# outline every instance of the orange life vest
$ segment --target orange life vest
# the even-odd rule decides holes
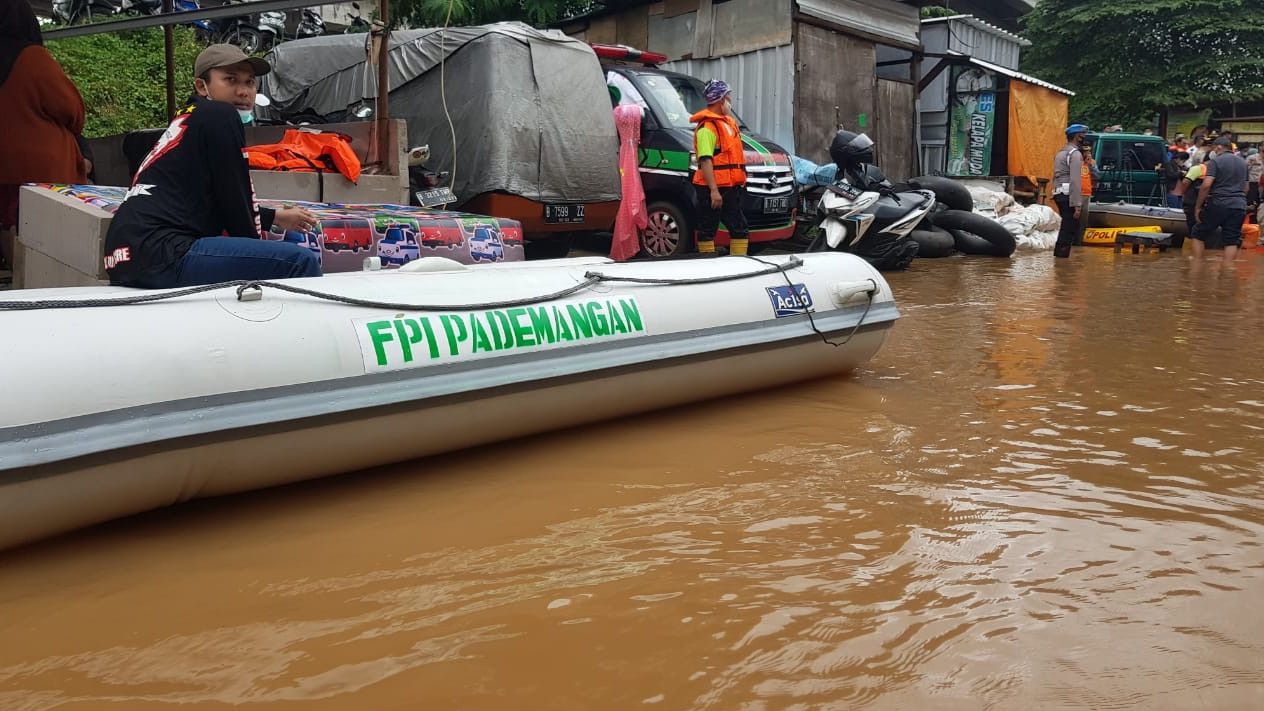
[[[1081,188],[1083,196],[1091,196],[1093,193],[1093,183],[1091,170],[1087,163],[1088,162],[1082,162],[1081,175]]]
[[[745,153],[738,124],[735,118],[719,114],[706,108],[691,116],[691,121],[697,124],[697,129],[708,127],[716,133],[717,138],[716,153],[712,158],[712,167],[717,187],[722,188],[746,184]],[[695,172],[692,182],[696,185],[705,186],[706,182],[700,169]],[[694,148],[697,155],[697,131],[695,129]]]
[[[275,170],[301,172],[322,172],[335,170],[352,182],[356,182],[361,172],[361,161],[351,146],[349,138],[341,134],[330,132],[315,133],[288,128],[280,143],[248,146],[244,150],[251,168],[261,170]]]

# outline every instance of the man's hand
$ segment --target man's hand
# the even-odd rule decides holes
[[[710,193],[710,202],[712,210],[718,210],[722,209],[723,199],[721,192],[717,189],[712,189]]]
[[[315,225],[318,219],[316,215],[303,208],[291,206],[277,210],[274,220],[275,225],[285,230],[304,231],[310,231]]]

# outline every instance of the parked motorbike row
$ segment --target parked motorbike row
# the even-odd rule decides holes
[[[188,23],[197,31],[199,41],[235,44],[248,54],[263,52],[283,41],[324,35],[326,31],[325,23],[318,11],[303,7],[291,23],[287,21],[286,13],[277,11],[256,13],[214,20],[200,20]],[[113,16],[126,15],[156,15],[163,12],[163,0],[53,0],[52,7],[55,22],[66,25],[94,21]],[[368,32],[371,24],[361,16],[359,3],[352,3],[354,11],[348,15],[347,33]],[[196,0],[173,0],[173,12],[198,11],[203,6]],[[222,5],[233,4],[228,0],[217,0]]]
[[[958,253],[1009,257],[1016,249],[1015,237],[999,223],[973,212],[973,199],[966,188],[951,179],[932,176],[914,178],[902,184],[892,184],[874,163],[873,141],[865,135],[839,130],[829,148],[833,166],[815,166],[800,159],[799,173],[802,184],[800,216],[810,225],[809,234],[814,234],[807,251],[826,248],[850,252],[862,257],[881,270],[905,269],[916,257],[944,257]]]

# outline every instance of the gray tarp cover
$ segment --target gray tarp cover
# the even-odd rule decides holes
[[[455,128],[457,162],[453,190],[462,201],[487,192],[507,192],[543,202],[600,202],[620,199],[620,184],[617,166],[618,140],[604,77],[596,56],[586,44],[555,31],[543,31],[515,22],[482,26],[394,31],[391,40],[389,75],[391,116],[408,120],[409,146],[429,144],[433,155],[426,166],[433,170],[452,170],[453,138],[443,108],[441,85],[446,85],[447,108]],[[282,43],[267,56],[275,71],[261,78],[260,88],[283,114],[309,109],[324,114],[345,110],[362,99],[376,97],[374,70],[366,64],[365,34],[324,36]]]

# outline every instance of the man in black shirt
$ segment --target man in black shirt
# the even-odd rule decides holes
[[[1242,242],[1241,233],[1246,214],[1246,195],[1248,172],[1245,160],[1231,151],[1232,143],[1230,136],[1222,136],[1213,143],[1214,156],[1206,161],[1206,174],[1198,193],[1195,211],[1197,222],[1193,232],[1193,255],[1195,259],[1202,259],[1205,247],[1204,240],[1212,235],[1216,228],[1220,227],[1224,249],[1224,260],[1227,264],[1233,261]]]
[[[245,143],[243,124],[251,119],[256,93],[255,77],[272,69],[263,59],[249,58],[236,46],[222,44],[206,47],[195,61],[194,98],[176,117],[141,164],[126,197],[113,219],[106,236],[104,262],[112,284],[149,288],[169,288],[243,279],[268,279],[321,276],[318,258],[307,249],[293,243],[263,239],[273,224],[288,230],[307,230],[315,224],[315,216],[299,207],[276,211],[256,206],[247,162],[243,154]]]

